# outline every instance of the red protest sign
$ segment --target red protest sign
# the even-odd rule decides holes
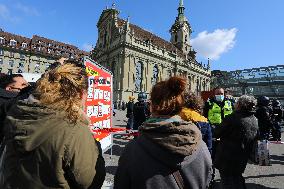
[[[90,129],[93,133],[95,138],[101,142],[102,148],[103,150],[111,145],[111,136],[109,130],[112,126],[112,74],[107,70],[101,66],[97,64],[92,60],[86,57],[84,62],[88,76],[88,86],[87,99],[84,108],[87,116],[90,120]]]

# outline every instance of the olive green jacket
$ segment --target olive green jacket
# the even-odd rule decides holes
[[[53,189],[62,188],[66,189],[73,188],[79,189],[92,188],[92,183],[96,174],[95,168],[99,152],[96,144],[88,127],[88,122],[85,120],[80,120],[74,125],[66,121],[63,113],[56,111],[40,105],[36,100],[32,101],[21,101],[9,108],[6,119],[4,122],[4,140],[1,147],[0,162],[0,189]]]

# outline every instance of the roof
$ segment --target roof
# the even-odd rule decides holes
[[[76,47],[72,45],[60,42],[45,38],[40,36],[34,35],[31,40],[31,50],[35,52],[40,52],[50,56],[62,56],[68,58],[75,59],[79,59],[81,56],[88,55],[88,53],[84,51],[80,50]]]
[[[1,45],[9,46],[14,47],[18,49],[25,49],[22,47],[22,43],[26,43],[27,45],[26,49],[29,49],[30,41],[30,39],[19,35],[14,34],[0,30],[0,37],[4,38],[5,39],[4,43],[0,44]],[[12,46],[10,43],[10,40],[14,40],[18,42],[17,43],[16,46]]]
[[[185,57],[181,50],[180,50],[176,47],[170,42],[166,40],[161,38],[154,34],[136,25],[130,23],[129,25],[130,27],[134,32],[135,37],[139,38],[144,41],[148,41],[147,40],[151,41],[152,44],[161,48],[165,48],[168,51],[173,52],[177,54],[181,57],[185,58]],[[121,27],[126,24],[126,21],[120,18],[118,18],[118,26]]]
[[[4,43],[0,44],[0,45],[18,49],[23,50],[27,50],[47,56],[56,57],[66,57],[72,59],[78,60],[83,57],[81,56],[85,56],[89,55],[89,53],[81,50],[76,47],[76,46],[49,39],[39,36],[35,35],[31,38],[29,38],[14,34],[6,32],[0,30],[0,37],[1,37],[5,39]],[[10,40],[14,40],[17,41],[16,46],[14,46],[10,44]],[[22,47],[22,43],[27,43],[26,47]]]

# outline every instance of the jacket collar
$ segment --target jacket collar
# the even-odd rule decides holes
[[[0,97],[2,98],[6,98],[10,99],[11,98],[15,98],[18,94],[18,92],[7,91],[7,90],[0,88]]]

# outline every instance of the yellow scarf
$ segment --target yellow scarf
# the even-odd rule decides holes
[[[180,115],[182,119],[186,121],[199,122],[208,122],[207,118],[206,118],[197,112],[189,108],[183,108],[180,113],[179,115]]]

